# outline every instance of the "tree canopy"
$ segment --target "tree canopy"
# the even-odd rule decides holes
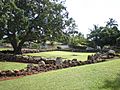
[[[109,21],[107,21],[106,26],[102,26],[94,25],[94,26],[93,30],[92,28],[90,34],[88,34],[88,39],[92,41],[93,44],[94,42],[94,46],[99,46],[103,47],[104,45],[108,45],[113,46],[117,45],[117,44],[119,40],[120,35],[120,31],[118,29],[118,25],[116,21],[114,19],[110,18],[109,17]]]
[[[48,40],[59,38],[57,37],[62,36],[63,33],[64,35],[64,30],[68,28],[67,27],[71,26],[72,21],[73,19],[68,17],[68,11],[67,11],[65,6],[64,5],[65,0],[0,0],[0,38],[2,38],[8,40],[11,44],[13,48],[15,53],[17,54],[21,53],[21,49],[24,43],[24,42],[29,41],[37,40],[40,41],[44,41],[50,39]]]

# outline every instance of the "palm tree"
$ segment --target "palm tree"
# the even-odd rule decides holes
[[[101,32],[103,28],[104,27],[99,27],[98,25],[94,25],[93,29],[90,29],[91,33],[90,31],[90,35],[89,33],[87,38],[93,41],[96,48],[96,46],[101,46],[101,40],[100,42],[101,38]]]
[[[109,18],[109,21],[105,22],[107,23],[106,26],[109,26],[107,27],[111,28],[115,26],[117,27],[118,26],[117,21],[112,18]]]

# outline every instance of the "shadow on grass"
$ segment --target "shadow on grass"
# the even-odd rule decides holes
[[[105,81],[103,86],[99,88],[101,89],[105,89],[116,90],[120,90],[120,74],[118,74],[118,77],[114,80],[107,80]]]

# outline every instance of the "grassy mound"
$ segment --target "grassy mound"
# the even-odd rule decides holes
[[[30,76],[22,77],[24,78],[19,78],[14,80],[2,81],[0,83],[0,90],[120,90],[120,70],[120,58],[119,60],[115,60],[106,62],[100,63],[95,64],[87,65],[76,67],[65,69],[53,71],[42,73]]]
[[[69,60],[73,59],[77,59],[83,61],[87,60],[87,56],[92,54],[94,53],[83,53],[79,52],[81,53],[77,52],[73,52],[59,51],[50,51],[48,52],[33,53],[27,54],[24,55],[36,56],[40,56],[48,58],[52,58],[61,57],[67,59],[71,59]]]

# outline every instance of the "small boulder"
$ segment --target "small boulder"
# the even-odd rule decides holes
[[[110,50],[109,49],[108,54],[112,54],[115,55],[115,51],[114,50]]]
[[[62,58],[61,57],[57,57],[56,60],[55,64],[58,66],[62,64]]]
[[[46,65],[44,61],[40,61],[39,63],[38,61],[38,65],[39,67],[44,66]]]

